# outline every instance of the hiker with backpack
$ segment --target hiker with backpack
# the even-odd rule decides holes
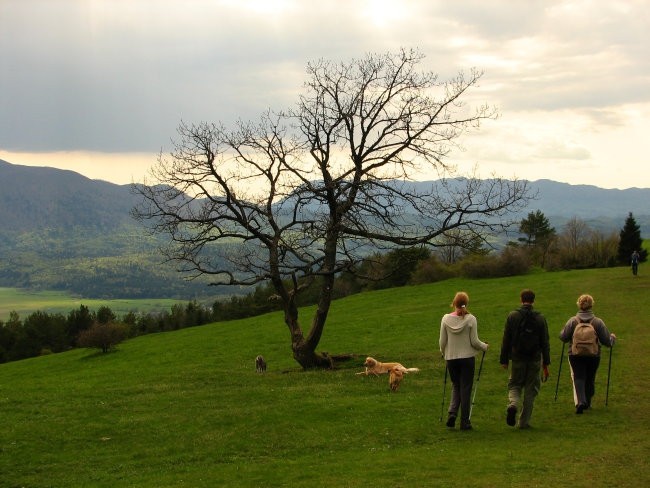
[[[470,419],[471,413],[471,396],[474,378],[475,366],[475,357],[479,351],[487,351],[489,345],[479,339],[477,329],[477,318],[467,310],[469,299],[466,292],[457,292],[451,305],[453,312],[444,315],[441,321],[439,340],[439,348],[445,360],[448,373],[452,383],[451,400],[448,409],[447,427],[454,428],[460,410],[460,430],[473,430]]]
[[[508,405],[506,411],[506,423],[510,426],[516,426],[521,429],[529,428],[535,399],[541,388],[541,373],[547,380],[549,375],[550,355],[550,345],[547,322],[544,316],[533,309],[535,294],[531,289],[525,289],[520,293],[521,307],[508,315],[505,326],[501,348],[500,363],[505,370],[511,362],[510,374],[508,385]],[[517,412],[521,405],[521,412],[517,422]]]
[[[601,345],[612,347],[616,340],[615,334],[610,333],[603,320],[595,316],[592,309],[594,301],[591,295],[583,294],[578,298],[577,303],[579,310],[577,314],[569,319],[560,334],[560,340],[571,345],[568,356],[573,384],[574,402],[577,414],[582,414],[584,410],[591,408],[592,399],[595,393],[595,378],[600,362],[600,353]]]

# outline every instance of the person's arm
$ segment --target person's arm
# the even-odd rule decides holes
[[[563,342],[570,342],[572,338],[574,327],[575,329],[575,317],[571,317],[566,323],[559,335],[560,340]]]
[[[470,333],[470,343],[473,348],[477,350],[487,351],[488,347],[488,344],[481,341],[478,336],[477,327],[477,320],[473,314],[470,318],[471,322]]]
[[[543,365],[545,369],[545,374],[548,370],[548,366],[551,364],[550,353],[550,341],[548,329],[548,325],[546,319],[541,314],[538,316],[541,320],[542,330],[542,355]]]
[[[500,356],[500,363],[503,368],[507,368],[509,363],[511,347],[510,328],[510,315],[505,324],[504,328],[504,332],[502,340]]]
[[[602,319],[598,318],[594,318],[593,324],[596,330],[600,343],[607,347],[611,347],[615,344],[616,338],[615,334],[611,333],[610,332]]]
[[[444,316],[441,322],[439,340],[439,349],[444,359],[445,353],[444,355],[446,347],[448,338],[447,337],[447,333],[446,328],[444,324]]]

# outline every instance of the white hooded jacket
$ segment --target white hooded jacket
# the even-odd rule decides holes
[[[461,316],[454,313],[443,315],[441,322],[439,344],[440,350],[446,360],[466,358],[475,356],[479,350],[486,351],[488,347],[487,344],[479,340],[477,330],[477,320],[471,313]]]

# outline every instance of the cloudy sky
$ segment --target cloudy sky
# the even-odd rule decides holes
[[[168,151],[180,122],[256,120],[264,110],[292,107],[303,85],[307,63],[322,58],[344,62],[369,54],[417,47],[426,57],[422,67],[447,78],[475,67],[486,73],[467,101],[498,106],[500,117],[460,141],[466,150],[453,153],[448,162],[465,169],[477,166],[480,176],[496,175],[534,180],[545,178],[608,188],[650,187],[650,3],[644,0],[327,0],[0,0],[0,158],[15,164],[68,168],[90,177],[120,183],[141,182],[160,151]]]

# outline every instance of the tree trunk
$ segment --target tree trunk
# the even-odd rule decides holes
[[[319,340],[306,340],[299,324],[298,319],[298,313],[297,308],[289,307],[289,310],[285,310],[285,322],[289,329],[291,336],[291,345],[294,359],[300,364],[303,369],[328,369],[333,367],[332,361],[326,353],[321,354],[316,352],[316,348],[318,345]]]
[[[322,285],[321,296],[312,324],[308,337],[306,339],[301,329],[298,319],[298,310],[295,304],[293,297],[285,305],[285,322],[290,330],[293,355],[294,359],[300,364],[303,369],[330,369],[334,367],[333,360],[328,353],[317,353],[316,349],[320,341],[332,299],[333,278],[326,277]]]
[[[294,359],[300,364],[303,369],[329,369],[333,368],[333,362],[327,353],[318,353],[310,346],[305,341],[301,344],[292,344],[293,354]]]

